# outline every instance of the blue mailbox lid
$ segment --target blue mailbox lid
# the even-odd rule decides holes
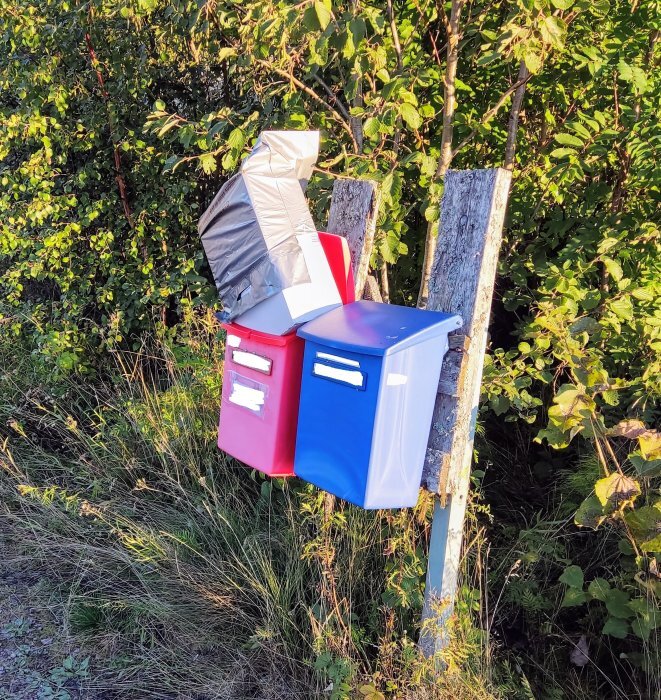
[[[298,329],[298,335],[304,339],[314,341],[335,348],[365,354],[381,356],[395,352],[440,335],[446,334],[462,326],[462,320],[458,315],[368,301],[359,301],[337,308],[305,324]]]

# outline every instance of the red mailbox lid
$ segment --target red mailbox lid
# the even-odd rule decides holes
[[[293,342],[297,338],[296,330],[281,336],[269,334],[250,329],[233,322],[222,322],[221,324],[228,334],[233,334],[245,340],[249,340],[270,346],[283,347]]]

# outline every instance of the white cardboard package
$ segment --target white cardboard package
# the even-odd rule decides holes
[[[319,132],[263,132],[260,137],[261,151],[256,147],[252,155],[244,161],[241,171],[253,207],[262,228],[269,232],[270,241],[294,236],[302,252],[309,280],[286,287],[276,294],[265,299],[237,317],[236,323],[261,332],[277,335],[284,335],[304,323],[342,304],[341,299],[309,210],[300,180],[308,180],[318,153]]]
[[[286,288],[276,295],[261,302],[237,318],[235,322],[246,327],[266,333],[277,335],[283,335],[303,324],[340,305],[339,294],[318,236],[314,233],[296,236],[303,253],[311,281]]]
[[[266,131],[261,134],[251,152],[243,162],[239,173],[225,183],[199,221],[198,228],[223,306],[221,321],[232,321],[261,332],[282,335],[294,330],[297,326],[341,304],[341,300],[303,193],[318,155],[319,131]]]

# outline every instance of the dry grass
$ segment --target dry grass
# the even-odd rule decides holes
[[[268,481],[217,452],[215,444],[221,349],[206,325],[190,326],[186,341],[175,346],[159,338],[131,353],[116,354],[116,364],[103,378],[50,380],[30,357],[4,349],[6,368],[0,382],[0,423],[4,432],[0,446],[0,527],[11,536],[15,549],[36,570],[45,570],[63,595],[63,617],[68,630],[105,661],[88,684],[102,698],[331,698],[356,697],[357,688],[368,686],[398,698],[493,698],[483,681],[484,641],[467,616],[447,659],[451,670],[436,680],[429,663],[421,661],[414,642],[422,577],[412,557],[427,527],[424,512],[370,513],[340,504],[328,515],[322,494],[296,481]],[[410,584],[412,600],[389,601],[383,594],[402,595]],[[516,672],[511,679],[525,689]]]

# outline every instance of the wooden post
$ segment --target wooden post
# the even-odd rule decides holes
[[[381,301],[377,283],[368,281],[369,264],[375,235],[379,203],[379,193],[378,184],[372,181],[342,178],[334,181],[327,231],[344,236],[348,241],[356,284],[356,298],[360,299],[368,295],[372,300]]]
[[[428,445],[422,486],[439,495],[435,505],[431,537],[420,646],[425,656],[432,656],[448,644],[447,622],[452,613],[459,571],[465,509],[469,488],[473,440],[478,408],[481,379],[497,262],[512,173],[502,169],[464,171],[447,171],[438,240],[429,286],[428,309],[459,313],[465,324],[450,336],[450,349],[444,360]]]

